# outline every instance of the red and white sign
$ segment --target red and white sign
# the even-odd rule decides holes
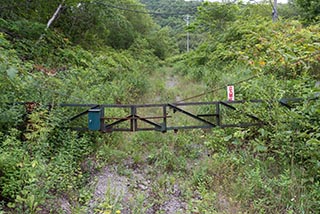
[[[235,98],[234,93],[234,86],[227,86],[227,95],[228,101],[234,101]]]

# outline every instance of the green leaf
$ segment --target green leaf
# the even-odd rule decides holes
[[[316,139],[311,139],[307,141],[307,145],[314,146],[320,145],[320,141]]]
[[[259,152],[266,152],[267,151],[267,147],[262,145],[257,145],[255,148],[256,151]]]
[[[10,208],[15,208],[16,204],[11,202],[10,202],[6,205]]]
[[[230,138],[231,140],[233,136],[231,135],[227,135],[229,136],[224,137],[224,141],[226,141],[226,142],[230,140]]]
[[[18,74],[18,70],[16,69],[17,68],[11,67],[7,70],[7,74],[10,79],[14,79],[17,75]]]

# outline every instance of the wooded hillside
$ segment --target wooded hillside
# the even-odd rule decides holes
[[[224,3],[136,0],[36,0],[1,0],[0,8],[0,213],[223,213],[320,213],[320,104],[319,100],[320,60],[320,4],[313,0],[296,0],[277,5],[279,19],[272,21],[272,6],[269,2],[259,3],[228,2]],[[61,108],[62,103],[85,104],[127,104],[141,102],[172,102],[201,94],[195,101],[226,100],[226,85],[234,85],[236,100],[248,100],[263,99],[262,103],[251,107],[247,102],[241,110],[230,112],[222,110],[229,122],[236,123],[242,120],[242,115],[253,115],[263,121],[263,126],[202,130],[181,131],[163,134],[159,132],[117,133],[84,132],[70,129],[70,117],[85,112],[86,108]],[[102,186],[98,175],[102,172],[111,185],[104,185],[98,200],[95,188]],[[125,109],[121,112],[109,111],[109,117],[118,118],[126,113]],[[86,126],[88,122],[86,118],[75,121],[71,125]],[[284,98],[300,98],[298,103],[288,103]],[[200,113],[212,114],[212,108],[202,108]],[[120,186],[124,191],[120,194],[114,186]],[[185,121],[176,122],[183,125]],[[190,49],[187,53],[187,43]]]

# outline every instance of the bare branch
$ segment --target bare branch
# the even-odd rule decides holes
[[[45,31],[49,29],[50,26],[57,17],[59,13],[60,12],[63,5],[65,1],[66,0],[62,0],[62,2],[61,2],[53,15],[49,20],[45,29]],[[43,33],[38,40],[37,43],[39,43],[42,39],[44,35]]]

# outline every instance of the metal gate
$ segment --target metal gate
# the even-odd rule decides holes
[[[60,104],[61,107],[66,107],[87,108],[87,109],[69,119],[70,122],[75,121],[79,118],[86,115],[88,123],[86,127],[72,127],[73,129],[80,130],[99,131],[104,132],[125,131],[129,132],[142,131],[153,131],[166,132],[172,130],[176,131],[186,129],[208,129],[216,127],[226,128],[227,127],[238,127],[261,126],[267,124],[253,113],[247,113],[243,110],[247,104],[261,106],[270,103],[262,100],[254,100],[246,101],[242,100],[240,101],[224,101],[202,102],[171,103],[163,104],[130,104],[126,105],[118,104]],[[303,100],[299,98],[291,98],[289,99],[282,99],[278,102],[283,106],[290,108],[291,103]],[[232,113],[233,117],[230,123],[228,119]],[[238,119],[241,121],[234,122]],[[178,118],[178,123],[176,118]]]

